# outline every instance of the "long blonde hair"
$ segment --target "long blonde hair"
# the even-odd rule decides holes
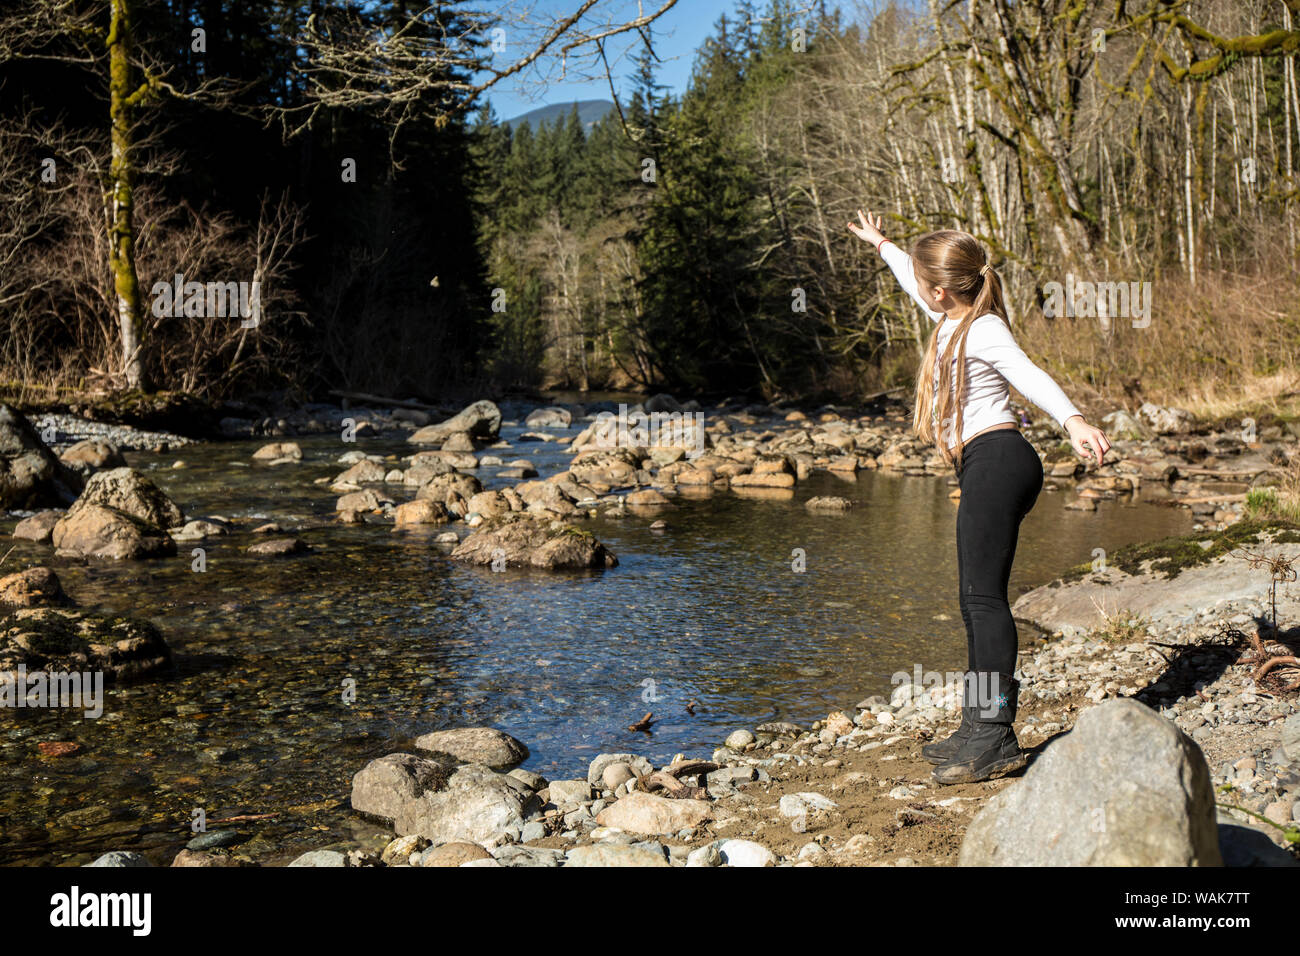
[[[984,248],[974,236],[957,230],[938,230],[922,236],[913,247],[914,271],[918,284],[949,291],[961,303],[972,303],[972,307],[948,339],[936,384],[935,367],[940,323],[936,325],[929,339],[916,385],[914,408],[913,432],[923,441],[937,445],[945,460],[960,468],[963,421],[963,404],[967,383],[966,360],[966,339],[972,322],[985,314],[994,313],[1009,325],[999,277],[988,263]],[[948,447],[950,438],[956,441],[956,455]],[[940,396],[936,411],[936,393]]]

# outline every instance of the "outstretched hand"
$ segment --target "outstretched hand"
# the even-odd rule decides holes
[[[1084,458],[1094,458],[1100,467],[1103,463],[1104,455],[1112,447],[1101,430],[1087,423],[1083,416],[1073,416],[1064,423],[1076,454]]]
[[[850,222],[847,227],[858,237],[878,247],[885,238],[881,228],[882,224],[882,218],[879,214],[865,213],[859,208],[858,213],[858,222]]]

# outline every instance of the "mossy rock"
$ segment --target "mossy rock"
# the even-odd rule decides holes
[[[551,570],[600,569],[617,566],[617,558],[602,545],[590,532],[563,521],[549,519],[523,513],[508,513],[488,518],[453,550],[451,558],[483,566],[530,567]]]
[[[1233,524],[1221,531],[1195,532],[1122,547],[1107,555],[1107,564],[1130,574],[1140,574],[1148,561],[1150,571],[1171,579],[1185,569],[1206,564],[1241,547],[1261,543],[1261,534],[1267,534],[1271,542],[1278,543],[1300,541],[1300,525],[1280,519],[1256,520],[1244,519]],[[1093,573],[1091,562],[1073,566],[1060,577],[1067,583],[1085,578]]]
[[[130,679],[149,675],[170,665],[170,650],[157,628],[146,620],[127,616],[101,615],[78,610],[51,608],[20,609],[0,620],[0,671],[12,671],[22,664],[29,672],[40,669],[52,671],[102,671],[107,681]]]

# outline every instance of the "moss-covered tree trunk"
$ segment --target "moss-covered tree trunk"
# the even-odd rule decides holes
[[[130,388],[148,389],[142,350],[144,329],[140,288],[136,267],[133,210],[133,160],[131,146],[131,114],[137,94],[132,91],[130,0],[111,0],[111,19],[107,40],[110,76],[111,157],[108,188],[110,239],[110,263],[113,279],[122,353],[123,373]]]

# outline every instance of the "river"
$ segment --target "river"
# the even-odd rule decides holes
[[[109,690],[103,717],[31,709],[5,713],[0,780],[0,862],[83,863],[110,849],[136,849],[164,865],[186,841],[197,809],[210,821],[257,815],[232,825],[247,837],[240,847],[256,859],[285,860],[313,846],[376,834],[347,810],[350,778],[368,759],[408,747],[414,735],[445,727],[491,725],[519,737],[532,751],[525,767],[555,780],[580,776],[597,752],[636,752],[662,764],[678,752],[706,757],[731,730],[777,719],[805,723],[890,689],[895,671],[961,669],[966,644],[957,605],[953,502],[946,481],[866,471],[851,481],[818,472],[787,499],[749,500],[727,492],[679,503],[664,515],[667,529],[651,530],[652,517],[598,518],[585,525],[620,558],[617,569],[581,574],[485,570],[453,563],[427,534],[395,532],[390,524],[344,525],[333,522],[334,494],[312,480],[341,473],[337,458],[348,449],[398,456],[412,451],[402,440],[370,439],[353,446],[320,436],[300,439],[304,463],[270,468],[250,460],[260,441],[231,441],[126,456],[173,497],[189,516],[220,515],[246,528],[273,519],[314,546],[314,553],[281,559],[250,558],[248,533],[204,541],[207,571],[193,571],[190,543],[163,562],[86,563],[49,557],[48,547],[20,541],[7,564],[50,563],[79,605],[153,619],[176,652],[176,673],[154,681]],[[1064,509],[1071,493],[1045,491],[1023,524],[1011,599],[1095,552],[1191,529],[1188,512],[1139,502],[1103,501],[1095,514]],[[560,444],[517,441],[522,428],[504,427],[505,459],[529,457],[545,478],[570,459]],[[857,502],[848,515],[810,515],[801,504],[815,494],[841,494]],[[75,741],[80,752],[53,759],[37,752],[42,741]],[[650,734],[625,729],[649,711],[656,719]],[[479,473],[487,488],[509,484],[484,467]],[[801,548],[806,570],[791,567]]]

